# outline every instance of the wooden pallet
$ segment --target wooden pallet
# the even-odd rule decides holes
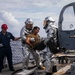
[[[68,73],[68,71],[71,67],[71,63],[70,65],[66,65],[66,66],[60,69],[55,73],[52,75],[64,75],[67,71]]]
[[[61,54],[55,54],[55,57],[75,57],[75,54],[65,54],[59,53]]]

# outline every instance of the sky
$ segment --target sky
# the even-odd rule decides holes
[[[18,36],[20,36],[20,32],[21,28],[25,25],[24,23],[27,18],[31,18],[33,20],[34,24],[34,26],[38,26],[40,27],[40,31],[39,33],[41,37],[47,36],[46,35],[45,30],[43,28],[43,21],[45,17],[50,16],[54,18],[55,22],[55,23],[58,27],[58,21],[60,12],[63,7],[68,4],[72,2],[75,2],[75,0],[0,0],[0,26],[5,23],[8,25],[8,31],[12,33],[13,35],[17,37]]]

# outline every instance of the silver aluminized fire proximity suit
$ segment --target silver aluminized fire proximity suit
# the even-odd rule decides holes
[[[57,53],[57,49],[56,51],[57,47],[56,45],[57,39],[56,37],[58,36],[56,36],[57,28],[54,24],[54,21],[52,17],[46,17],[44,21],[45,25],[44,23],[44,28],[47,34],[47,38],[44,40],[44,44],[48,47],[46,48],[47,50],[47,54],[45,56],[46,60],[45,64],[46,68],[46,72],[52,73],[53,72],[53,68],[55,65],[55,64],[54,60],[51,59],[53,54]],[[46,73],[46,75],[47,75],[47,74]]]
[[[27,43],[26,45],[25,39],[26,41],[26,36],[32,32],[32,29],[29,30],[29,28],[26,28],[26,25],[21,29],[20,35],[22,43],[22,45],[24,48],[23,59],[23,63],[22,68],[25,69],[23,68],[27,69],[28,68],[28,64],[30,55],[30,52],[32,54],[36,62],[36,64],[38,67],[41,63],[40,60],[39,53],[38,53],[31,49],[31,48]],[[30,23],[33,24],[32,22],[33,21],[28,18],[25,23],[25,24],[29,24],[27,23],[31,24]],[[33,37],[32,39],[31,37],[31,41],[34,41]],[[28,19],[29,19],[29,20],[28,21]]]

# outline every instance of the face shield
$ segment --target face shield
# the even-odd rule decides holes
[[[31,30],[32,30],[33,26],[33,24],[26,24],[25,27],[26,25],[26,29]]]
[[[43,28],[46,29],[48,25],[45,19],[43,23]]]
[[[25,22],[26,29],[31,30],[32,30],[33,26],[33,22],[32,19],[28,18]]]

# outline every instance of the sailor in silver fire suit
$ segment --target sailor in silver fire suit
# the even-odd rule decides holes
[[[57,46],[57,36],[56,31],[57,33],[57,28],[54,24],[55,21],[52,17],[48,16],[50,17],[46,17],[44,21],[44,24],[43,24],[46,34],[47,32],[47,37],[44,41],[44,43],[47,47],[46,61],[46,75],[52,75],[53,71],[53,70],[57,71],[55,70],[57,69],[53,69],[57,67],[53,64],[55,64],[53,60],[51,60],[52,54],[58,53]]]
[[[23,56],[23,60],[22,69],[27,69],[28,68],[28,64],[30,55],[30,52],[32,54],[36,62],[37,67],[38,66],[42,64],[39,56],[39,53],[38,53],[33,50],[31,50],[31,48],[26,42],[26,36],[32,32],[33,27],[33,23],[32,19],[28,18],[25,22],[25,26],[21,29],[20,35],[22,43],[22,45],[24,48],[23,49],[24,51]],[[35,41],[34,38],[29,39],[32,41]]]

